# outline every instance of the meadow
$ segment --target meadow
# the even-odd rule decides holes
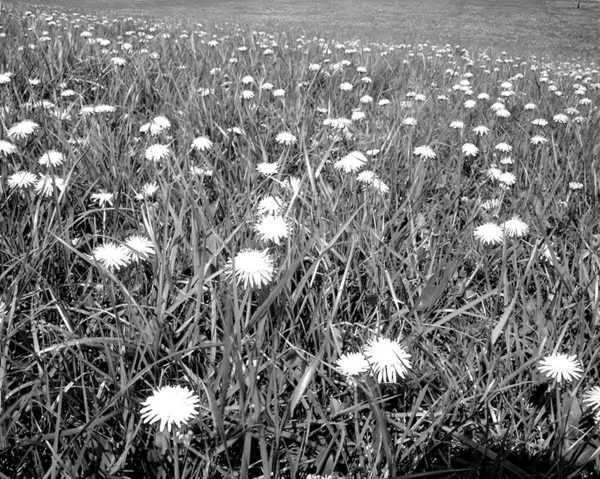
[[[0,6],[0,477],[28,478],[420,478],[558,478],[598,477],[600,466],[600,385],[598,360],[600,284],[599,73],[597,65],[451,44],[344,41],[304,34],[292,28],[268,31],[237,25],[75,13],[60,8]]]

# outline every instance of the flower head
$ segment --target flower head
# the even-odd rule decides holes
[[[355,172],[362,168],[367,161],[367,159],[362,153],[357,151],[353,151],[345,156],[339,160],[334,164],[334,168],[338,170],[342,170],[347,173]]]
[[[145,152],[145,158],[150,161],[157,162],[165,159],[170,155],[170,150],[167,145],[159,144],[154,144],[147,148]]]
[[[398,376],[403,379],[411,365],[409,359],[411,355],[405,351],[398,341],[385,338],[379,338],[370,341],[364,350],[365,356],[368,362],[371,366],[376,374],[379,382],[396,382]]]
[[[256,232],[258,233],[262,241],[271,241],[276,244],[280,244],[281,240],[287,238],[289,235],[289,227],[287,222],[282,216],[274,215],[266,215],[260,219],[259,223],[255,227]]]
[[[279,212],[281,208],[281,201],[271,196],[268,196],[260,200],[258,207],[259,214],[268,214],[273,215]]]
[[[266,249],[262,251],[251,249],[247,249],[238,253],[232,261],[231,257],[225,265],[225,273],[228,278],[234,273],[234,263],[235,265],[235,278],[243,283],[244,288],[253,287],[263,287],[272,281],[274,269],[273,264],[273,260]]]
[[[489,222],[475,228],[474,233],[474,237],[478,240],[485,244],[497,244],[502,243],[504,236],[502,227],[501,227],[494,223]]]
[[[522,220],[517,216],[515,216],[510,219],[504,222],[503,226],[506,236],[511,237],[522,237],[528,234],[529,230],[529,226]]]
[[[293,144],[297,143],[297,139],[292,133],[288,132],[280,132],[276,137],[276,141],[280,144],[284,144],[289,146]]]
[[[433,149],[429,146],[425,145],[422,145],[415,148],[413,153],[421,158],[432,159],[436,158],[436,154]]]
[[[201,152],[208,151],[212,149],[213,143],[208,137],[204,136],[200,136],[193,140],[192,144],[192,148],[193,148]]]
[[[468,157],[472,157],[476,156],[479,152],[479,150],[477,146],[471,143],[466,143],[462,145],[462,151],[464,155]]]
[[[0,154],[7,155],[13,154],[17,152],[17,147],[13,144],[8,141],[4,140],[0,140]]]
[[[39,164],[45,166],[51,165],[52,166],[57,166],[61,165],[64,161],[64,155],[59,152],[54,150],[50,150],[42,155],[38,161]]]
[[[164,386],[156,391],[147,399],[142,403],[143,407],[141,411],[143,422],[151,424],[160,421],[159,430],[162,431],[166,430],[170,432],[172,424],[178,428],[183,424],[189,422],[196,413],[199,405],[199,397],[192,391],[186,387],[178,386]]]
[[[347,353],[343,355],[337,360],[336,365],[340,373],[348,378],[362,374],[369,369],[369,364],[363,353],[359,352]]]
[[[32,134],[39,129],[39,125],[32,121],[28,120],[24,120],[14,125],[8,130],[7,134],[9,138],[14,139],[22,139],[26,138]]]
[[[92,257],[96,259],[100,264],[109,270],[117,270],[128,265],[131,259],[129,250],[125,246],[112,242],[108,242],[96,247],[92,252]]]
[[[600,386],[595,386],[586,392],[583,397],[583,403],[597,413],[600,412]]]
[[[62,191],[66,188],[66,181],[61,178],[49,175],[40,174],[35,186],[35,190],[37,194],[44,196],[52,196],[55,187]]]
[[[125,241],[124,245],[129,249],[129,253],[133,262],[141,259],[147,259],[155,253],[154,249],[154,245],[151,240],[146,237],[139,235],[132,235]]]
[[[10,188],[18,188],[23,189],[28,187],[36,183],[37,177],[32,173],[28,171],[18,171],[10,176],[8,179],[8,184]]]
[[[576,357],[576,355],[569,356],[566,354],[556,353],[547,356],[539,362],[538,370],[549,378],[555,378],[559,383],[564,379],[569,382],[580,378],[583,371],[580,361]]]
[[[91,200],[96,201],[101,208],[107,205],[113,206],[114,197],[114,193],[102,191],[101,189],[99,193],[95,193],[90,196]]]

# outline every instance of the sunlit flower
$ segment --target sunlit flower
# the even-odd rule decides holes
[[[151,183],[147,183],[143,185],[141,191],[135,195],[136,200],[141,200],[152,197],[158,190],[159,189],[157,184],[155,182]]]
[[[377,105],[380,106],[386,106],[390,104],[391,102],[390,100],[386,99],[382,99],[378,101]],[[364,82],[364,77],[363,80]]]
[[[263,287],[272,281],[274,271],[273,260],[266,249],[262,251],[251,249],[247,249],[240,252],[236,255],[234,260],[230,258],[225,266],[225,273],[226,277],[231,277],[234,273],[234,263],[235,265],[235,276],[237,280],[242,282],[245,288]]]
[[[453,129],[458,129],[462,130],[464,127],[464,122],[456,120],[454,121],[452,121],[449,126]]]
[[[281,132],[277,134],[276,139],[277,143],[282,144],[288,145],[289,146],[297,143],[297,138],[292,133],[288,132]]]
[[[17,152],[17,146],[13,144],[8,141],[4,140],[0,140],[0,154],[7,155],[13,154]]]
[[[425,145],[420,145],[422,146],[417,146],[414,150],[413,154],[417,155],[418,156],[422,159],[432,159],[436,158],[436,154],[433,149],[429,146]]]
[[[168,145],[158,144],[154,144],[147,148],[145,152],[145,158],[150,161],[157,162],[166,159],[170,154],[170,149]]]
[[[255,82],[254,78],[250,75],[245,75],[247,76],[242,77],[241,82],[245,85],[253,84]]]
[[[146,259],[155,254],[154,245],[150,239],[141,235],[132,235],[126,240],[124,244],[126,248],[128,248],[131,258],[134,261]]]
[[[344,82],[339,85],[340,90],[345,91],[350,91],[353,89],[353,85],[351,83],[347,82]]]
[[[511,172],[502,172],[497,178],[500,183],[505,186],[511,186],[515,184],[516,182],[516,176]]]
[[[351,116],[351,120],[354,121],[360,121],[364,119],[365,119],[366,115],[365,112],[361,111],[353,111]]]
[[[289,236],[289,227],[287,221],[281,216],[271,215],[263,216],[255,227],[255,230],[262,241],[271,241],[278,245],[282,242],[281,241]]]
[[[141,126],[139,130],[142,133],[150,132],[151,135],[157,135],[171,127],[171,123],[166,117],[162,116],[157,116],[152,121]]]
[[[373,97],[369,95],[364,95],[359,99],[360,103],[367,104],[369,104],[373,102]]]
[[[28,171],[18,171],[10,176],[7,181],[10,188],[17,188],[22,189],[27,188],[31,186],[36,183],[37,177],[32,173]]]
[[[489,128],[483,125],[476,126],[478,127],[473,128],[473,131],[476,135],[481,136],[488,134],[489,130]]]
[[[497,111],[496,112],[496,116],[502,118],[507,118],[511,116],[510,112],[506,109],[501,109]]]
[[[593,411],[597,413],[600,412],[600,386],[595,386],[587,391],[583,396],[582,402],[587,406]]]
[[[567,115],[565,114],[560,113],[553,116],[553,120],[554,122],[563,124],[568,123],[569,119]]]
[[[402,125],[410,126],[414,126],[417,125],[417,121],[415,118],[411,117],[408,117],[402,120]]]
[[[50,150],[42,155],[38,161],[39,164],[45,166],[51,165],[52,166],[57,166],[61,165],[64,161],[64,155],[59,152],[54,150]]]
[[[462,149],[463,154],[468,157],[472,157],[476,156],[479,152],[479,150],[476,145],[475,145],[471,143],[466,143],[464,144],[463,144],[461,149]]]
[[[192,148],[202,152],[211,150],[213,146],[213,142],[207,137],[205,136],[202,136],[195,138],[192,143]]]
[[[507,143],[503,142],[499,143],[495,146],[495,148],[496,150],[504,153],[509,153],[513,150],[512,146]]]
[[[113,206],[114,197],[114,193],[106,192],[101,189],[99,193],[95,193],[90,196],[91,200],[96,201],[101,208],[107,205]]]
[[[576,357],[576,355],[569,356],[566,354],[556,353],[547,356],[539,362],[538,370],[542,373],[546,374],[547,377],[551,379],[555,378],[560,383],[563,379],[568,382],[579,379],[581,377],[583,370],[581,363]]]
[[[539,145],[548,143],[548,139],[543,136],[539,135],[535,135],[530,138],[530,143],[533,145]]]
[[[258,205],[258,210],[259,214],[266,214],[275,215],[280,211],[281,207],[281,201],[271,196],[267,196],[260,201]]]
[[[26,138],[32,134],[39,129],[39,125],[32,121],[28,120],[24,120],[14,125],[8,130],[7,134],[9,138],[14,139],[22,139]]]
[[[528,103],[524,105],[524,109],[529,111],[534,110],[538,107],[533,103]]]
[[[579,182],[571,181],[568,185],[570,190],[579,190],[583,189],[583,184]]]
[[[92,257],[98,261],[103,266],[109,270],[117,270],[128,265],[131,260],[130,252],[125,246],[112,242],[108,242],[96,247],[92,252]]]
[[[273,175],[277,174],[278,170],[278,164],[276,163],[262,162],[256,165],[256,167],[257,171],[262,174],[267,176],[269,175]]]
[[[43,196],[49,196],[53,195],[55,186],[61,193],[66,187],[66,183],[64,179],[58,177],[47,175],[39,174],[39,176],[35,186],[35,192]]]
[[[354,376],[358,376],[369,370],[369,364],[363,353],[359,352],[354,353],[347,353],[343,355],[336,361],[336,365],[339,372],[347,378],[352,380]]]
[[[464,108],[471,109],[475,108],[475,107],[477,103],[475,100],[471,99],[467,100],[463,103]]]
[[[546,126],[548,125],[548,121],[542,118],[538,118],[531,121],[531,124],[538,126]]]
[[[112,57],[111,60],[112,64],[116,66],[123,66],[127,64],[127,62],[124,58],[120,57]]]
[[[95,106],[93,110],[95,114],[112,113],[116,112],[116,107],[111,105],[101,104],[96,106]]]
[[[11,82],[12,73],[10,72],[6,72],[1,74],[0,75],[0,84],[6,84]]]
[[[503,232],[503,228],[492,222],[488,222],[475,228],[474,233],[474,237],[478,240],[484,244],[497,244],[502,243],[504,236]]]
[[[272,94],[273,94],[273,97],[278,98],[284,98],[286,94],[286,91],[283,89],[275,89]]]
[[[253,91],[249,90],[243,90],[241,93],[241,95],[242,99],[247,100],[254,98],[255,95]]]
[[[352,173],[357,171],[364,166],[367,161],[367,159],[362,153],[357,151],[354,151],[344,156],[334,164],[334,168],[338,170],[342,170],[346,173]]]
[[[484,201],[481,205],[482,209],[486,210],[484,211],[489,211],[497,209],[500,207],[501,203],[499,199],[495,198],[496,199],[492,199]]]
[[[529,226],[522,220],[518,216],[514,216],[514,217],[504,222],[503,226],[506,236],[511,237],[522,237],[528,234],[529,230]]]
[[[402,378],[406,377],[407,371],[412,367],[409,359],[411,355],[407,353],[397,340],[393,340],[386,338],[379,338],[370,341],[368,345],[364,348],[364,353],[368,362],[377,376],[378,381],[381,383],[387,382],[392,383],[396,382],[398,377]]]
[[[141,415],[144,423],[152,424],[159,421],[159,431],[164,431],[165,429],[170,432],[173,425],[178,428],[188,423],[197,413],[196,409],[199,407],[199,397],[192,391],[188,387],[176,386],[164,386],[155,391],[151,396],[142,403]]]
[[[500,163],[503,165],[512,165],[514,164],[514,160],[509,156],[508,156],[500,159]]]

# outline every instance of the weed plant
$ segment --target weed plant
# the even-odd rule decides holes
[[[178,25],[131,18],[105,18],[39,9],[27,11],[3,5],[0,29],[0,349],[0,469],[3,477],[265,477],[591,477],[598,472],[598,364],[600,280],[599,75],[594,65],[578,65],[465,49],[459,46],[364,44],[304,36],[293,31],[271,34],[237,26]],[[192,414],[176,400],[155,407],[169,428],[142,419],[142,403],[168,386],[187,388],[195,399]]]

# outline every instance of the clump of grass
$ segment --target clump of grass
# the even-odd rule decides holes
[[[273,35],[233,26],[211,29],[119,18],[114,20],[39,10],[29,12],[3,7],[0,43],[1,202],[0,461],[7,476],[296,477],[339,475],[349,477],[418,477],[422,472],[447,477],[564,477],[597,472],[597,424],[598,258],[597,251],[598,71],[590,67],[474,52],[452,47],[340,43],[283,32]],[[142,421],[141,409],[151,395],[170,385],[182,386],[191,395],[177,412],[177,401],[152,405],[172,430]],[[550,369],[571,372],[562,382],[539,371],[539,360],[556,352],[576,356],[568,363],[559,359]],[[340,359],[357,352],[354,371]]]

